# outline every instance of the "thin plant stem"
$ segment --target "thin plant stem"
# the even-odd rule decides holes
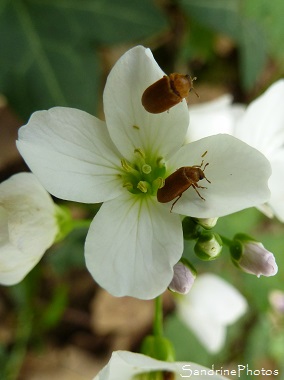
[[[155,311],[153,327],[153,332],[154,336],[158,336],[162,337],[163,335],[163,307],[162,296],[158,296],[155,300]]]

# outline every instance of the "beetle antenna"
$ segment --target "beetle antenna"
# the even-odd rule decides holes
[[[206,163],[203,169],[202,168],[204,177],[206,179],[208,183],[211,183],[210,179],[209,181],[208,179],[205,175],[204,170],[205,172],[206,167],[210,164],[208,163],[210,162]],[[203,165],[203,160],[202,163]]]
[[[196,79],[197,81],[197,77],[193,77],[192,79],[190,76],[191,85],[190,92],[192,90],[199,99],[200,97],[199,95],[194,88],[193,83]]]

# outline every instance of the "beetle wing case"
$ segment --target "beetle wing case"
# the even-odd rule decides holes
[[[171,86],[170,76],[165,76],[154,83],[145,90],[142,96],[142,104],[147,111],[154,114],[165,112],[175,105],[181,102],[182,98],[174,92]]]
[[[176,171],[166,178],[164,187],[160,188],[157,193],[157,200],[161,203],[166,203],[171,201],[177,197],[179,196],[192,185],[193,182],[187,177],[185,171],[186,167],[181,167]]]

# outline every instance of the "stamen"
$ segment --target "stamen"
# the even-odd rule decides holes
[[[134,153],[137,154],[144,159],[145,159],[145,155],[144,151],[140,148],[136,148],[135,150],[134,148]]]
[[[162,157],[158,157],[156,161],[158,167],[163,168],[161,167],[165,167],[165,159]]]
[[[141,192],[146,193],[148,192],[149,187],[149,183],[145,181],[139,181],[138,185],[137,186],[137,187]]]
[[[138,171],[131,166],[125,159],[121,159],[121,165],[124,170],[129,173],[135,174],[136,176],[140,174],[139,171]]]
[[[165,179],[161,177],[159,177],[153,181],[152,184],[152,190],[154,194],[161,188],[164,187],[165,183]]]
[[[127,190],[131,192],[133,189],[133,184],[130,182],[125,182],[123,185],[123,187],[127,189]]]

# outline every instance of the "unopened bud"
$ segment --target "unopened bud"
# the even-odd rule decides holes
[[[200,235],[202,233],[202,229],[200,225],[197,224],[193,218],[189,217],[185,217],[182,222],[183,232],[184,239],[187,240],[197,239]]]
[[[230,247],[231,254],[233,262],[242,270],[247,273],[254,274],[258,277],[262,276],[272,276],[276,274],[278,270],[278,267],[275,261],[274,255],[265,248],[263,244],[244,234],[237,234],[234,239]]]
[[[172,291],[181,294],[187,294],[191,288],[193,284],[196,277],[196,272],[194,268],[187,262],[183,260],[182,260],[175,265],[173,269],[174,269],[174,275],[172,280],[168,288]]]
[[[198,224],[203,227],[203,228],[208,230],[214,228],[217,223],[218,219],[217,217],[215,218],[194,218],[194,219],[196,222]]]
[[[204,231],[199,237],[195,245],[194,250],[197,256],[201,259],[207,261],[213,260],[217,258],[220,254],[222,250],[223,243],[220,237],[217,233],[213,233],[208,231]]]

